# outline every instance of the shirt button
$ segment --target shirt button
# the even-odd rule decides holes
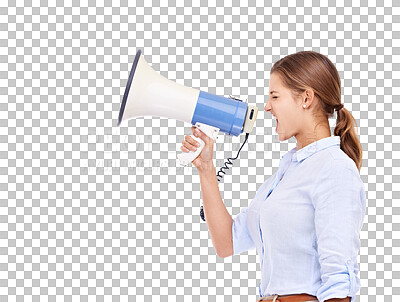
[[[349,260],[348,259],[347,264],[350,264],[352,262]]]

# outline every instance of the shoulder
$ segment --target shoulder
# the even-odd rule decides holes
[[[338,188],[341,191],[348,191],[359,192],[360,194],[364,194],[365,188],[359,172],[354,162],[344,151],[339,148],[327,148],[319,152],[317,161],[319,162],[318,167],[315,171],[313,192],[312,196],[319,194],[330,194],[332,191],[337,192]]]
[[[313,184],[310,196],[314,206],[323,207],[330,203],[330,202],[344,209],[349,205],[360,205],[364,215],[366,210],[366,190],[358,169],[354,161],[341,149],[337,147],[323,149],[312,156],[315,163],[314,166]],[[352,199],[354,202],[347,202]]]
[[[338,148],[327,148],[320,151],[319,158],[320,163],[319,167],[319,171],[323,174],[331,174],[338,173],[342,172],[346,174],[350,171],[353,176],[359,177],[359,172],[355,163],[342,149]]]

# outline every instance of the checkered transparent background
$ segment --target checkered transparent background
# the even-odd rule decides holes
[[[277,169],[281,155],[295,146],[295,138],[279,143],[270,115],[264,114],[270,67],[281,57],[302,50],[313,50],[327,55],[335,64],[341,76],[343,103],[357,120],[363,151],[363,166],[361,173],[367,192],[367,214],[361,234],[360,268],[361,288],[356,301],[398,301],[400,297],[400,190],[400,104],[400,50],[399,45],[400,1],[200,1],[155,1],[3,1],[0,6],[0,301],[256,301],[261,273],[255,250],[224,259],[216,256],[206,224],[199,217],[201,198],[198,172],[193,166],[182,168],[178,166],[176,156],[184,136],[191,133],[189,124],[164,118],[145,117],[132,120],[120,127],[116,126],[121,99],[136,51],[142,49],[144,58],[158,72],[172,81],[223,96],[234,95],[258,106],[260,110],[256,126],[241,154],[219,185],[224,203],[233,217],[250,202],[259,186]],[[245,136],[231,137],[221,134],[216,140],[215,164],[218,169],[227,157],[235,155]]]

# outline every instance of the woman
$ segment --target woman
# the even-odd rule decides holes
[[[216,253],[223,258],[241,253],[256,248],[262,273],[259,289],[260,301],[289,302],[316,301],[340,301],[353,302],[360,287],[357,258],[360,246],[359,233],[362,227],[366,209],[366,198],[364,186],[359,174],[362,162],[362,149],[354,127],[355,120],[350,112],[341,104],[341,84],[339,75],[334,65],[327,57],[312,51],[303,51],[285,57],[274,64],[270,73],[269,98],[264,109],[277,119],[277,131],[280,142],[295,136],[298,145],[281,157],[278,170],[260,187],[251,203],[232,219],[221,198],[213,160],[213,141],[203,133],[199,133],[192,127],[193,133],[207,143],[200,155],[192,163],[199,171],[205,217]],[[186,136],[181,149],[185,152],[196,149],[196,142],[190,136]],[[336,110],[336,126],[332,137],[328,119]]]

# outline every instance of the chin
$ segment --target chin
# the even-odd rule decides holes
[[[279,141],[285,141],[291,138],[294,135],[290,135],[289,133],[289,135],[285,133],[278,132],[278,137]]]
[[[280,134],[278,134],[278,140],[280,141],[284,141],[287,139],[285,138],[284,137],[284,136]]]

